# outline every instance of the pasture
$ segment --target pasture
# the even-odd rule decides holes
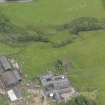
[[[26,79],[32,79],[36,76],[39,75],[44,72],[48,69],[52,68],[52,66],[56,60],[61,59],[67,58],[72,62],[73,66],[73,67],[69,72],[70,78],[72,81],[72,83],[78,90],[83,91],[88,91],[88,89],[97,91],[96,96],[98,105],[105,105],[105,51],[105,33],[104,29],[99,31],[85,32],[81,32],[79,38],[77,39],[72,43],[60,48],[52,48],[50,43],[35,42],[31,42],[28,46],[18,47],[14,47],[6,44],[0,43],[0,55],[8,55],[13,57],[16,58],[21,65],[24,74]],[[94,17],[100,20],[104,20],[105,18],[105,11],[103,5],[103,1],[101,0],[48,0],[33,0],[32,2],[28,3],[12,3],[0,4],[0,8],[6,16],[10,19],[12,23],[16,24],[18,26],[23,27],[27,30],[32,30],[34,33],[34,30],[38,29],[52,31],[48,28],[50,27],[60,25],[71,22],[74,19],[81,17]],[[59,42],[66,38],[70,37],[70,33],[68,32],[62,32],[58,33],[55,33],[55,34],[51,36],[50,34],[49,38],[54,42]]]

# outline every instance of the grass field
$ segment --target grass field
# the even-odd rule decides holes
[[[50,44],[38,43],[30,43],[30,45],[26,47],[16,47],[16,48],[0,43],[0,55],[7,55],[12,56],[18,60],[21,65],[22,63],[23,72],[26,76],[27,74],[27,79],[31,79],[35,76],[38,75],[43,72],[49,68],[51,68],[54,62],[58,59],[67,57],[68,58],[72,61],[73,67],[70,71],[70,78],[72,81],[72,83],[78,90],[83,91],[87,91],[88,88],[96,89],[97,91],[97,99],[98,105],[105,105],[105,51],[105,31],[95,31],[93,32],[84,32],[80,33],[80,37],[73,42],[73,43],[61,48],[52,48]],[[33,29],[38,26],[43,28],[44,26],[59,25],[70,22],[72,20],[81,17],[95,17],[101,20],[105,18],[105,11],[104,9],[102,0],[50,0],[35,0],[31,3],[26,3],[18,4],[14,3],[0,4],[0,7],[3,11],[10,19],[13,23],[19,26],[24,27],[27,29],[33,27]],[[69,37],[69,33],[60,33],[53,36],[51,36],[51,40],[57,42]],[[2,105],[2,103],[0,103],[0,105]],[[19,53],[16,52],[21,52]]]

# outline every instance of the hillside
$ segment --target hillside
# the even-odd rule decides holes
[[[6,55],[11,56],[17,59],[22,66],[23,72],[26,77],[26,79],[31,80],[36,76],[44,72],[48,69],[52,68],[53,64],[59,59],[63,59],[68,58],[72,63],[72,67],[69,71],[69,75],[73,85],[81,92],[86,92],[89,90],[95,90],[96,92],[94,97],[96,98],[98,105],[105,105],[105,78],[104,73],[105,75],[105,67],[104,63],[105,59],[105,32],[104,27],[105,13],[104,3],[103,0],[48,0],[33,0],[33,2],[27,3],[10,3],[0,4],[0,8],[3,14],[10,20],[10,24],[12,24],[13,32],[0,32],[0,55]],[[93,23],[89,22],[90,26],[95,25],[96,27],[88,31],[84,27],[78,26],[78,22],[75,23],[77,28],[82,28],[85,30],[80,30],[78,34],[75,35],[69,28],[62,31],[62,26],[69,23],[71,27],[73,27],[70,23],[81,18],[82,17],[96,19]],[[64,45],[62,46],[62,41]],[[67,43],[64,41],[68,41]],[[60,47],[57,46],[61,45]]]

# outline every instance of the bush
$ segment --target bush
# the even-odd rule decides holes
[[[74,40],[75,39],[71,38],[69,39],[65,39],[65,40],[58,43],[53,43],[53,47],[56,48],[60,48],[72,43]]]
[[[36,41],[41,42],[48,42],[48,38],[44,36],[37,35],[33,35],[26,33],[28,34],[22,35],[21,33],[19,34],[14,34],[16,33],[12,34],[5,35],[5,39],[7,39],[7,40],[12,42],[21,43],[34,42]]]
[[[79,34],[79,32],[84,31],[89,31],[100,30],[105,28],[105,24],[99,21],[95,18],[86,17],[83,17],[76,19],[71,22],[72,23],[66,24],[64,25],[63,28],[69,30],[71,33],[75,34]]]
[[[46,37],[44,37],[39,35],[35,36],[27,35],[22,36],[22,34],[19,38],[18,36],[16,40],[18,42],[23,42],[21,43],[26,42],[33,42],[31,41],[35,42],[33,41],[44,42],[48,42],[48,38]]]
[[[42,33],[43,32],[39,31],[35,33],[32,33],[31,31],[31,34],[29,29],[28,31],[24,28],[19,27],[11,23],[11,21],[6,17],[8,16],[3,15],[5,14],[0,13],[0,34],[1,32],[0,37],[0,41],[6,44],[19,43],[34,42],[36,41],[41,42],[48,42],[48,38],[45,36],[43,35],[42,37]]]
[[[1,13],[0,16],[0,32],[8,32],[12,31],[14,26],[6,16]]]

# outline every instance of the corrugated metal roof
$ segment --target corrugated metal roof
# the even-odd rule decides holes
[[[7,92],[8,96],[9,97],[11,101],[16,101],[18,99],[13,89],[12,89]]]

